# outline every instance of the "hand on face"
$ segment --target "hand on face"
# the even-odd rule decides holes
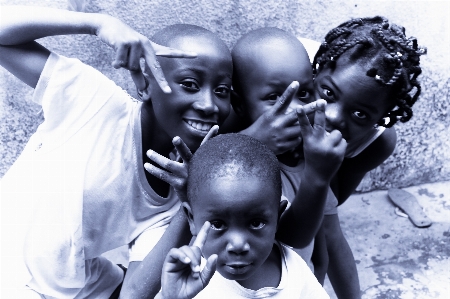
[[[327,103],[323,100],[319,100],[313,103],[316,103],[316,111],[314,117],[314,124],[312,127],[303,107],[297,108],[298,118],[303,139],[303,148],[306,168],[311,174],[328,181],[332,178],[340,166],[345,154],[347,143],[342,137],[342,135],[337,129],[330,132],[325,131],[326,122],[325,109]]]
[[[170,93],[171,90],[165,78],[156,56],[183,58],[193,58],[197,56],[197,53],[188,52],[175,49],[168,47],[162,46],[151,41],[147,38],[120,21],[114,18],[105,16],[105,20],[96,32],[96,34],[101,40],[114,49],[116,53],[115,58],[112,64],[114,68],[118,68],[122,67],[129,70],[138,90],[143,91],[147,85],[145,81],[143,72],[140,66],[140,59],[144,58],[145,62],[161,88],[166,93]]]
[[[263,143],[267,146],[277,155],[296,148],[302,143],[301,130],[297,123],[298,119],[295,111],[289,111],[288,107],[299,89],[299,82],[293,81],[282,95],[272,107],[272,108],[259,117],[251,126],[251,130],[245,130],[244,133],[247,131],[250,135]],[[305,105],[303,110],[308,114],[314,111],[315,105]]]
[[[192,154],[190,150],[179,136],[173,138],[173,144],[179,155],[179,158],[175,161],[169,159],[151,150],[147,151],[148,158],[160,165],[163,169],[157,167],[149,163],[144,164],[145,169],[154,176],[170,184],[175,190],[180,200],[183,202],[187,202],[187,182],[189,163],[192,157]],[[212,127],[201,143],[202,144],[211,138],[217,135],[219,128],[217,125]]]
[[[200,291],[204,289],[209,282],[215,271],[216,267],[217,255],[213,254],[207,260],[206,266],[200,272],[200,266],[202,251],[204,245],[211,225],[207,220],[199,232],[192,246],[184,246],[180,248],[174,248],[170,250],[165,260],[162,271],[161,286],[163,298],[168,298],[179,299],[192,298],[197,295]]]

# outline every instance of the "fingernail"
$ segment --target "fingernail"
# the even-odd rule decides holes
[[[151,164],[147,162],[145,163],[144,164],[144,168],[148,171],[152,170],[151,169]]]
[[[191,262],[190,258],[186,257],[184,259],[185,264],[186,263],[190,263]]]
[[[180,142],[180,137],[179,136],[175,136],[172,141],[172,142],[174,145],[178,145]]]
[[[297,81],[293,81],[291,84],[291,88],[293,89],[297,87],[299,84],[299,82]]]
[[[151,150],[148,150],[146,154],[147,154],[148,158],[149,157],[153,154],[153,150],[149,149]]]
[[[194,272],[200,272],[200,267],[201,266],[197,265],[192,269]]]
[[[162,88],[163,92],[166,93],[171,93],[171,89],[168,85],[164,85]]]

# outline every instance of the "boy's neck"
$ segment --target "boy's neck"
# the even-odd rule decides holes
[[[256,271],[249,279],[237,281],[240,285],[247,289],[256,290],[267,287],[273,287],[275,288],[279,286],[281,280],[282,270],[282,266],[281,255],[280,250],[275,243],[270,254],[266,260]]]
[[[163,130],[156,119],[154,115],[153,109],[150,103],[143,103],[141,107],[141,117],[140,121],[141,125],[142,151],[142,165],[147,162],[159,167],[161,167],[147,157],[146,152],[150,149],[167,158],[174,147],[170,138]],[[161,197],[167,197],[169,193],[169,189],[170,185],[149,173],[150,172],[145,171],[147,181],[152,189]]]

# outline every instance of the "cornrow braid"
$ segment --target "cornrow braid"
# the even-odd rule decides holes
[[[398,121],[406,122],[413,116],[412,107],[417,100],[421,92],[421,86],[417,78],[422,72],[420,65],[420,56],[426,54],[426,48],[418,46],[417,39],[413,37],[407,38],[403,27],[390,23],[386,18],[379,16],[371,18],[361,18],[348,21],[329,31],[319,49],[313,61],[313,69],[315,75],[322,70],[325,65],[333,67],[338,59],[345,53],[349,53],[350,61],[363,65],[371,65],[367,71],[367,76],[373,77],[379,84],[393,87],[393,110],[386,115],[389,121],[381,120],[378,125],[390,127]]]

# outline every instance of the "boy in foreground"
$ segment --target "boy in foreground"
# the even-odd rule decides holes
[[[303,260],[292,250],[275,239],[279,218],[288,203],[284,200],[280,202],[281,192],[280,168],[276,157],[268,148],[253,138],[239,134],[226,134],[211,139],[198,149],[190,163],[187,186],[188,202],[183,203],[189,222],[191,233],[198,237],[193,245],[170,250],[163,267],[162,280],[162,290],[158,298],[236,298],[259,298],[263,296],[273,298],[329,298]],[[201,254],[207,260],[206,265],[200,273],[200,262]],[[306,118],[300,119],[307,122]],[[216,268],[218,273],[214,274]]]

